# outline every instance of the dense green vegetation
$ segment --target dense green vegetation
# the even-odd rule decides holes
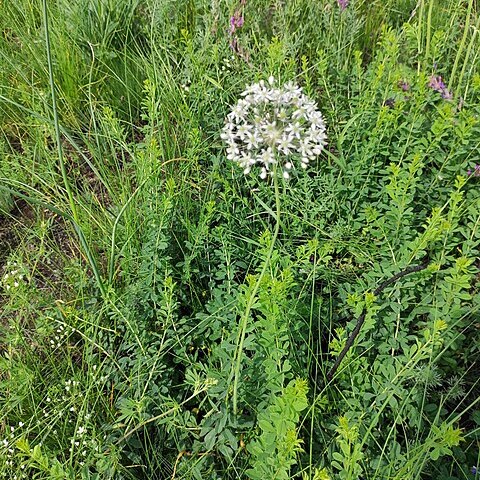
[[[0,2],[0,479],[274,479],[331,480],[480,479],[480,5],[474,0],[286,0],[17,0]],[[327,146],[305,170],[296,167],[288,180],[260,179],[256,169],[247,175],[228,156],[220,135],[226,117],[246,86],[272,76],[278,85],[293,81],[319,106],[327,126]]]

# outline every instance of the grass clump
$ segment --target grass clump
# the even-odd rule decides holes
[[[44,2],[25,1],[0,4],[0,132],[0,478],[77,479],[217,479],[221,478],[378,479],[473,479],[479,468],[479,285],[480,205],[478,196],[480,119],[479,18],[476,2],[316,2],[212,1],[196,0],[153,2],[148,0]],[[281,162],[289,178],[252,169],[247,176],[229,159],[221,135],[225,120],[244,88],[272,77],[280,87],[290,81],[299,85],[322,113],[328,139],[325,149],[312,155],[305,170]]]

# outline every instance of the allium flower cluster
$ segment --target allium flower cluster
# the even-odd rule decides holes
[[[274,165],[281,164],[284,178],[288,178],[297,161],[304,168],[322,152],[326,142],[326,128],[322,115],[315,102],[302,93],[302,88],[290,82],[279,88],[274,87],[274,78],[270,76],[268,84],[264,81],[248,86],[237,103],[227,117],[221,136],[227,145],[227,158],[239,164],[247,175],[256,164],[261,166],[260,178],[265,179],[272,171]]]

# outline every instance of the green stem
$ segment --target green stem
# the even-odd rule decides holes
[[[233,390],[233,412],[236,416],[238,412],[238,385],[240,376],[240,372],[242,360],[243,349],[246,333],[247,326],[253,304],[254,304],[256,295],[268,267],[269,267],[275,244],[278,236],[280,224],[280,194],[277,175],[277,171],[274,170],[273,175],[273,179],[275,191],[276,209],[275,220],[276,222],[273,236],[271,240],[270,246],[261,271],[249,296],[248,297],[246,308],[241,319],[240,327],[241,329],[240,337],[235,356],[235,364]]]
[[[473,5],[473,0],[470,0],[468,4],[466,16],[465,20],[464,29],[463,35],[457,52],[450,76],[450,79],[448,85],[448,89],[451,93],[452,89],[453,83],[458,65],[463,52],[468,35],[468,31],[470,27],[470,21],[471,13]],[[458,83],[456,90],[461,86]],[[465,62],[469,59],[466,57]]]
[[[457,86],[455,91],[458,95],[460,89],[462,85],[463,78],[466,70],[467,65],[471,66],[475,65],[475,61],[469,62],[470,55],[472,51],[473,46],[477,44],[475,40],[478,32],[480,28],[480,16],[479,16],[476,24],[473,28],[473,33],[465,55],[463,64],[461,72],[458,79]],[[468,89],[467,85],[465,92],[462,96],[465,101],[466,99],[466,93]]]
[[[430,0],[429,5],[429,7],[427,17],[427,23],[426,38],[425,59],[427,63],[428,66],[429,63],[430,49],[431,27],[431,22],[432,12],[434,1],[435,0]]]
[[[417,73],[420,73],[421,68],[421,64],[420,55],[421,54],[423,49],[422,46],[422,28],[423,24],[424,4],[424,0],[420,0],[420,9],[418,19],[417,43],[418,59],[418,64]]]

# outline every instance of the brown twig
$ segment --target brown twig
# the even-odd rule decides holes
[[[332,367],[326,375],[326,380],[331,381],[342,361],[353,344],[361,329],[366,317],[365,307],[362,313],[358,318],[354,329],[347,340],[345,345]],[[426,269],[428,265],[428,258],[427,256],[421,264],[408,267],[394,275],[380,284],[373,292],[375,296],[378,296],[385,288],[393,283],[395,283],[401,278],[409,274]]]

